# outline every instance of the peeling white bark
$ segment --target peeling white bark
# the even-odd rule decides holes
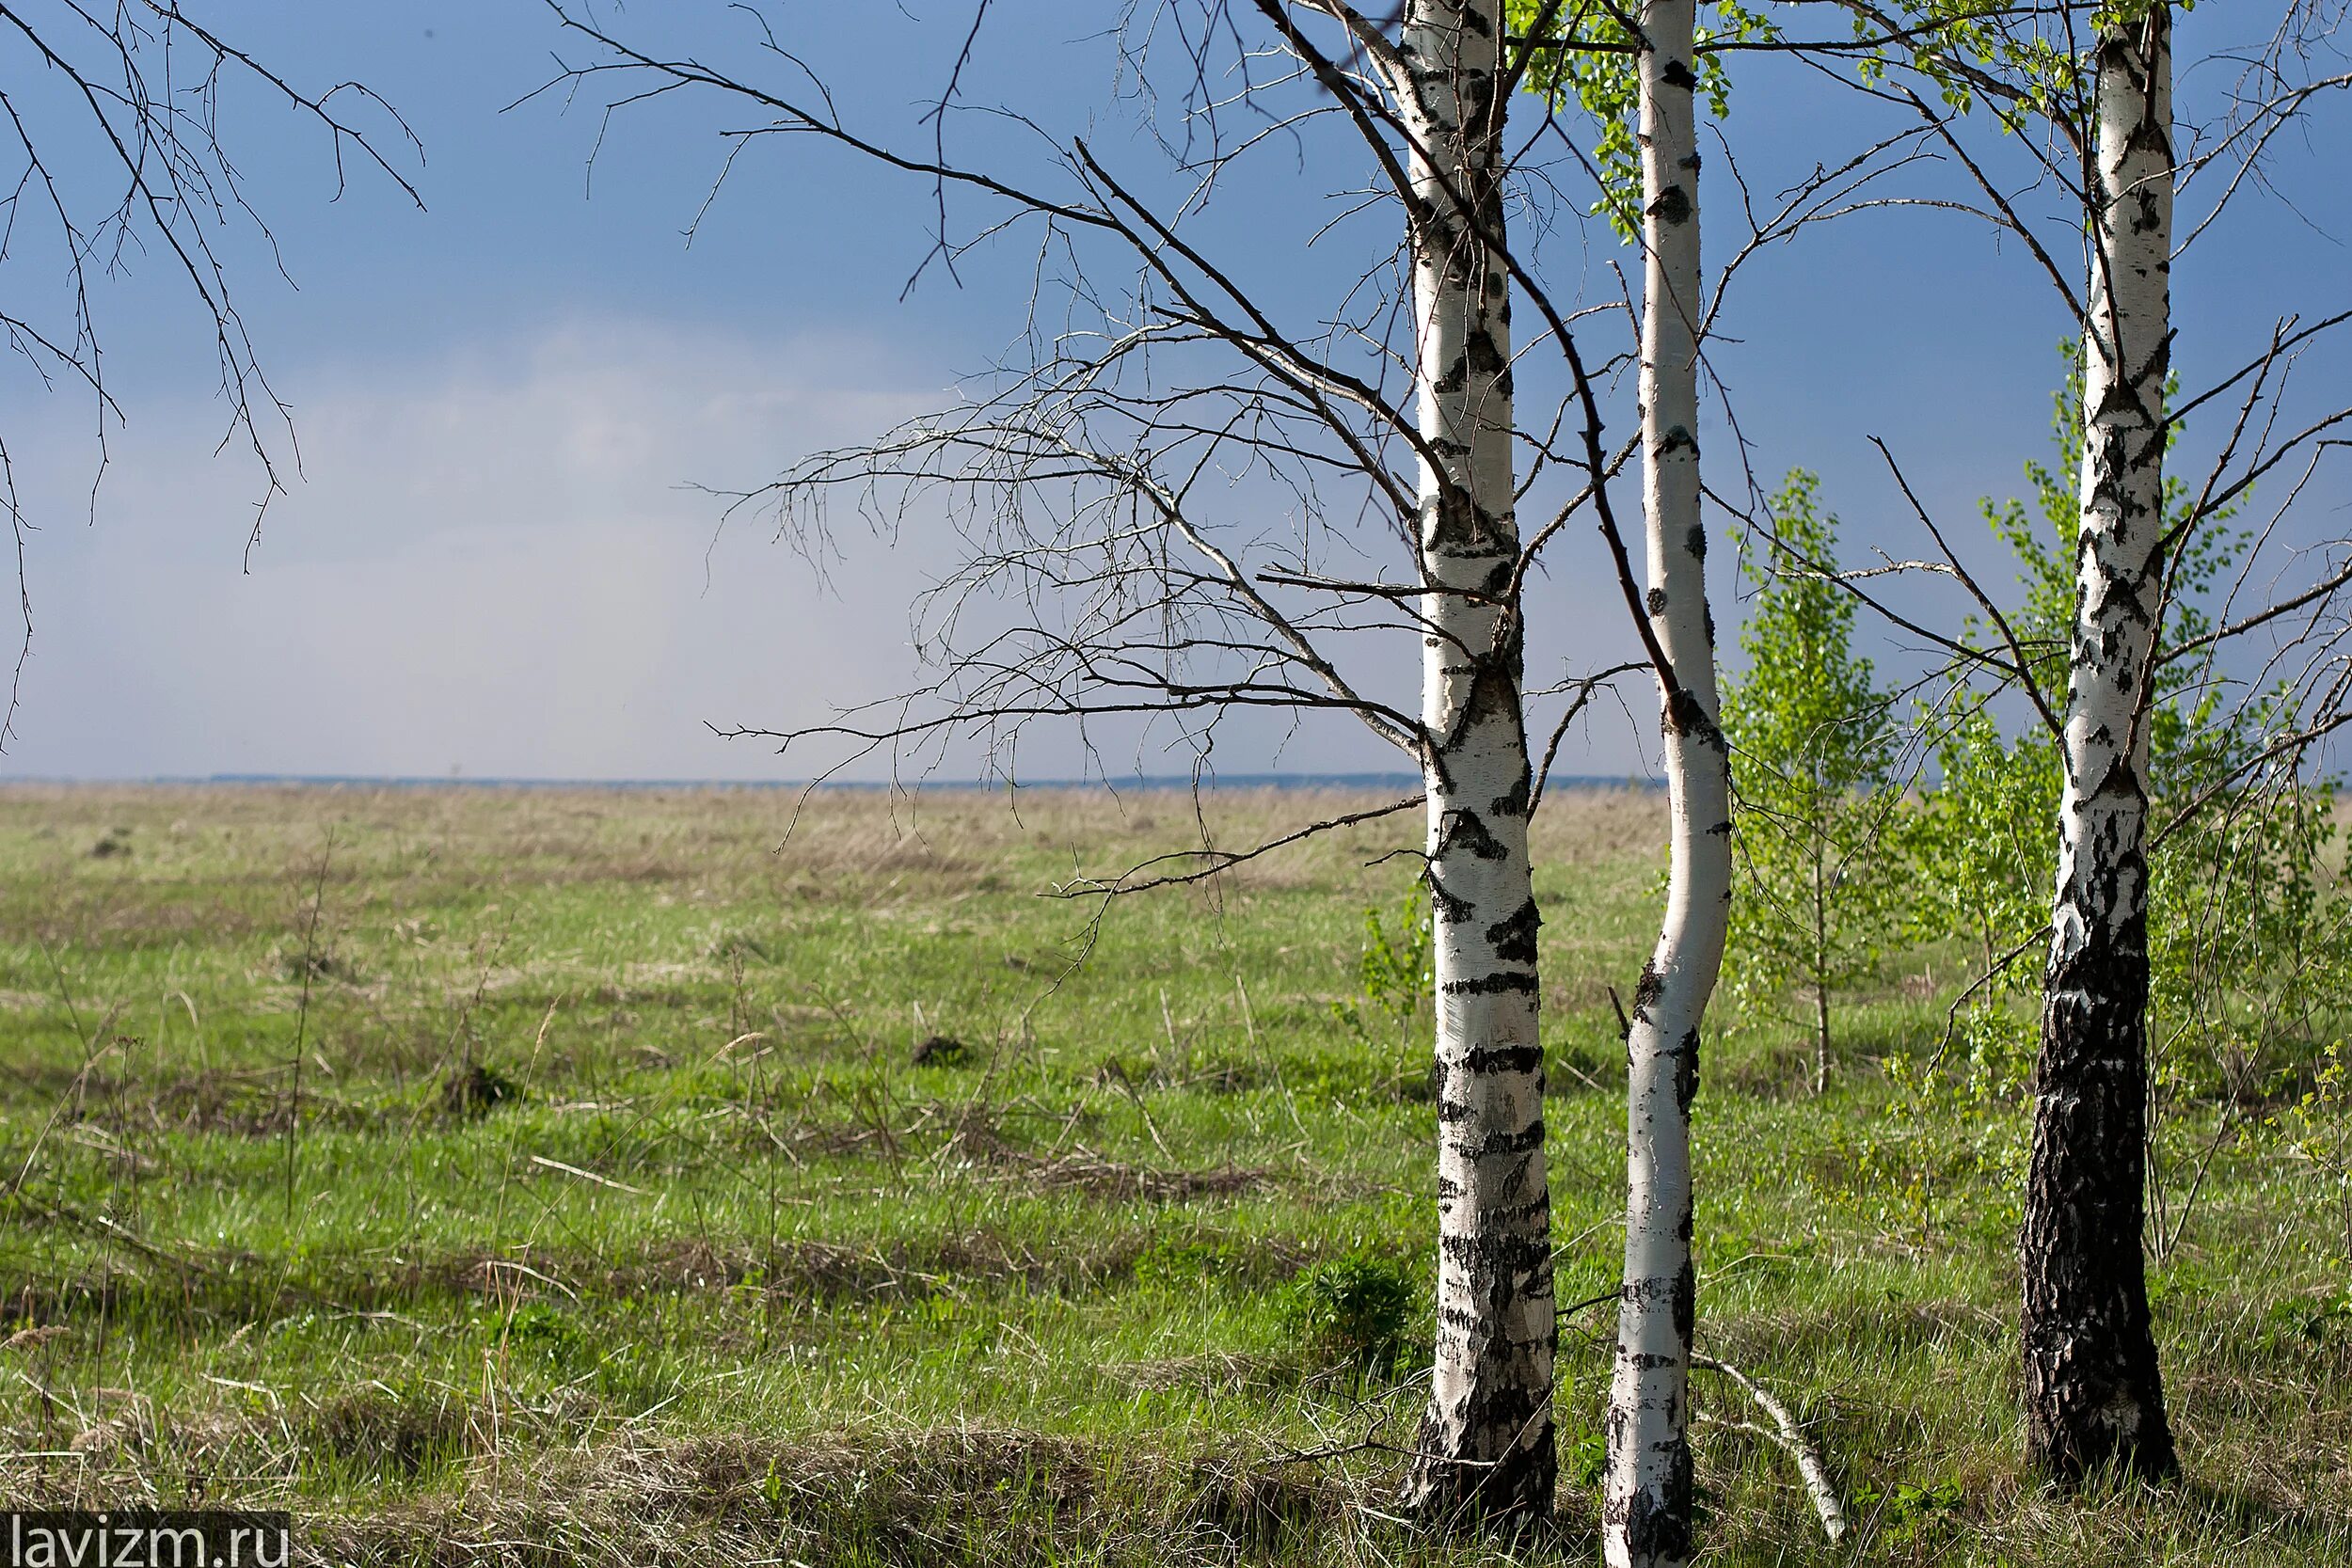
[[[1520,547],[1514,509],[1508,270],[1502,256],[1501,54],[1504,13],[1501,0],[1414,0],[1405,11],[1397,100],[1414,139],[1412,245],[1422,462],[1419,546],[1426,623],[1422,713],[1437,1001],[1439,1255],[1437,1341],[1431,1390],[1406,1502],[1429,1514],[1549,1513],[1556,1465],[1550,1398],[1556,1334],[1545,1161],[1534,905],[1526,830],[1532,775],[1521,705],[1521,631],[1516,606],[1497,601],[1513,578]]]
[[[2164,412],[2170,333],[2169,279],[2174,189],[2169,7],[2159,2],[2141,20],[2104,32],[2097,45],[2078,579],[2064,732],[2065,781],[2030,1162],[2021,1241],[2024,1354],[2028,1442],[2038,1465],[2067,1481],[2119,1461],[2146,1476],[2168,1474],[2175,1464],[2147,1306],[2141,1244],[2146,1121],[2147,873],[2144,850],[2149,739],[2143,689],[2160,606]]]
[[[1629,1027],[1629,1200],[1618,1343],[1607,1422],[1609,1464],[1604,1500],[1604,1552],[1612,1568],[1678,1568],[1692,1554],[1688,1382],[1695,1305],[1689,1110],[1698,1084],[1700,1025],[1724,957],[1732,881],[1727,753],[1719,722],[1712,627],[1703,578],[1706,540],[1700,509],[1697,339],[1701,287],[1692,0],[1645,0],[1639,14],[1640,113],[1645,261],[1641,373],[1649,617],[1679,688],[1662,694],[1663,750],[1670,792],[1670,883],[1662,933],[1638,985]]]

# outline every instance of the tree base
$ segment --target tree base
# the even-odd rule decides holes
[[[2028,1413],[2028,1465],[2045,1481],[2067,1494],[2096,1488],[2103,1482],[2127,1479],[2147,1484],[2160,1484],[2177,1478],[2181,1466],[2160,1394],[2152,1405],[2137,1403],[2125,1420],[2117,1404],[2062,1428],[2041,1412]]]
[[[1550,1528],[1557,1480],[1557,1458],[1553,1431],[1549,1423],[1498,1459],[1481,1460],[1427,1451],[1429,1434],[1424,1428],[1422,1451],[1416,1459],[1397,1503],[1402,1513],[1425,1527],[1442,1532],[1471,1529],[1515,1534]]]
[[[2145,1023],[2148,973],[2142,916],[2131,915],[2117,938],[2100,909],[2081,922],[2092,936],[2053,962],[2047,982],[2041,1050],[2036,1068],[2034,1122],[2020,1236],[2022,1303],[2020,1341],[2028,1460],[2045,1478],[2070,1490],[2115,1474],[2159,1481],[2178,1469],[2147,1294],[2142,1240],[2147,1125]]]

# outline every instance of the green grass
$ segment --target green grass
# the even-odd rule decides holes
[[[1199,832],[1181,798],[934,797],[822,796],[786,838],[793,801],[777,794],[16,788],[0,795],[0,1502],[291,1505],[318,1550],[368,1561],[803,1564],[1584,1561],[1597,1556],[1595,1469],[1613,1324],[1605,1302],[1564,1323],[1562,1529],[1544,1544],[1442,1544],[1384,1520],[1384,1498],[1417,1416],[1425,1305],[1396,1360],[1354,1354],[1301,1321],[1299,1275],[1339,1257],[1396,1259],[1426,1296],[1433,1243],[1423,1020],[1344,1025],[1368,906],[1392,911],[1407,888],[1409,825],[1318,840],[1197,887],[1097,907],[1036,895],[1059,879],[1120,869]],[[1915,954],[1847,1015],[1847,1056],[1817,1101],[1802,1040],[1764,1021],[1718,1033],[1701,1096],[1701,1350],[1740,1366],[1799,1410],[1853,1502],[1857,1537],[1826,1546],[1785,1455],[1752,1433],[1739,1391],[1700,1373],[1698,1451],[1710,1562],[2352,1563],[2352,1316],[2338,1232],[2311,1172],[2249,1118],[2222,1142],[2184,1233],[2153,1275],[2186,1480],[2163,1493],[2044,1497],[2021,1469],[2011,1302],[2023,1109],[1911,1096],[1881,1065],[1933,1049],[1958,959]],[[1618,1265],[1623,1113],[1609,988],[1630,983],[1656,919],[1658,800],[1593,794],[1552,801],[1538,832],[1561,1301],[1606,1296]],[[1334,800],[1248,795],[1215,805],[1221,837],[1306,818]],[[2194,1165],[2221,1113],[2185,1105],[2160,1137],[2172,1169]]]

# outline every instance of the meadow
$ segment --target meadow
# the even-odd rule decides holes
[[[1622,1061],[1610,989],[1629,991],[1656,923],[1662,798],[1641,791],[1561,793],[1536,828],[1562,1363],[1563,1511],[1547,1539],[1442,1544],[1386,1514],[1418,1413],[1434,1232],[1425,1014],[1391,1006],[1367,941],[1399,935],[1412,878],[1410,814],[1286,848],[1200,884],[1110,902],[1040,895],[1197,840],[1204,817],[1223,843],[1376,801],[1295,792],[1183,794],[826,793],[660,791],[11,786],[0,805],[0,1505],[292,1507],[301,1549],[336,1562],[574,1564],[1447,1564],[1592,1561],[1623,1190]],[[1835,1548],[1747,1396],[1714,1372],[1695,1373],[1704,1560],[1717,1563],[2352,1564],[2352,1310],[2338,1209],[2261,1104],[2177,1103],[2156,1135],[2177,1195],[2151,1275],[2185,1477],[2176,1486],[2053,1497],[2026,1478],[2014,1396],[2013,1248],[2026,1112],[2013,1098],[1920,1093],[1966,956],[1907,951],[1841,1017],[1842,1054],[1819,1098],[1799,1025],[1721,1010],[1699,1095],[1699,1352],[1738,1367],[1794,1410],[1845,1494],[1855,1529]],[[1414,1287],[1393,1322],[1354,1286],[1403,1276]]]

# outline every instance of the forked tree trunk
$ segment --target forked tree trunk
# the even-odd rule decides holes
[[[1697,353],[1700,275],[1692,0],[1644,0],[1639,16],[1640,120],[1645,260],[1641,375],[1648,577],[1647,613],[1677,681],[1662,695],[1663,752],[1670,792],[1670,886],[1661,938],[1637,987],[1629,1030],[1629,1202],[1619,1334],[1607,1424],[1604,1549],[1612,1568],[1678,1568],[1692,1554],[1692,1460],[1687,1433],[1689,1370],[1695,1304],[1689,1116],[1699,1076],[1700,1024],[1724,956],[1732,881],[1727,749],[1719,725],[1711,626],[1703,574],[1706,542],[1700,512]]]
[[[2053,927],[2034,1092],[2034,1129],[2021,1237],[2023,1354],[2029,1455],[2052,1478],[2067,1483],[2114,1465],[2153,1479],[2175,1467],[2146,1294],[2142,1248],[2147,1101],[2146,1007],[2149,990],[2144,843],[2149,738],[2142,692],[2160,595],[2165,386],[2169,365],[2169,272],[2173,197],[2169,6],[2157,3],[2142,19],[2098,39],[2090,322],[2087,325],[2078,581],[2064,738],[2066,768]]]
[[[1520,546],[1514,515],[1508,274],[1496,246],[1502,239],[1501,0],[1417,0],[1406,8],[1401,45],[1410,80],[1399,107],[1417,142],[1411,237],[1418,353],[1418,420],[1429,451],[1421,478],[1420,551],[1426,621],[1423,707],[1428,869],[1434,925],[1439,1144],[1438,1329],[1431,1391],[1406,1499],[1431,1518],[1549,1514],[1557,1467],[1550,1398],[1556,1337],[1544,1143],[1542,1055],[1537,1027],[1537,927],[1527,838],[1531,771],[1521,705],[1521,634],[1516,609],[1492,597],[1512,577]]]

